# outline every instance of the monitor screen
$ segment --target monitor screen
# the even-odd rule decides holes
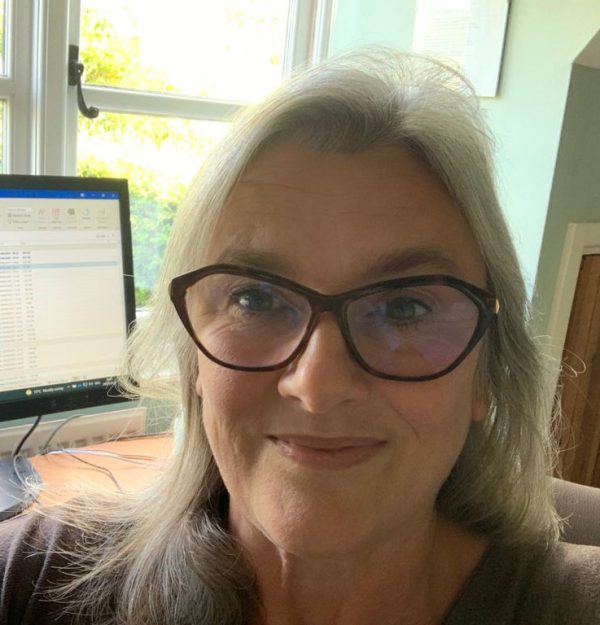
[[[124,350],[128,331],[135,318],[134,290],[128,189],[126,180],[35,176],[0,176],[0,421],[122,401],[114,385]]]

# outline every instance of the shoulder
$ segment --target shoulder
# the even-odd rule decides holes
[[[537,595],[537,602],[547,604],[556,621],[574,624],[600,623],[600,547],[563,543],[559,543],[541,557],[532,582]],[[544,593],[552,593],[545,598]],[[556,620],[562,616],[564,621]]]
[[[45,591],[60,579],[62,567],[66,564],[62,553],[72,539],[72,531],[58,520],[35,513],[0,522],[0,625],[19,623],[23,625],[65,623],[69,621],[53,616],[52,603],[44,598]]]
[[[478,625],[482,623],[489,625],[598,625],[600,621],[600,548],[562,543],[557,543],[549,548],[538,546],[511,548],[499,545],[490,546],[445,621],[443,625]]]
[[[58,519],[34,512],[35,513],[25,514],[0,522],[0,549],[4,552],[5,549],[16,545],[22,540],[27,539],[37,545],[52,542],[61,530],[63,525]]]

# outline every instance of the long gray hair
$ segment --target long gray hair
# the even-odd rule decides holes
[[[485,339],[479,366],[480,385],[489,406],[486,420],[472,424],[464,449],[438,497],[439,511],[465,528],[488,535],[492,540],[521,544],[558,538],[558,523],[548,483],[554,455],[547,408],[544,404],[540,356],[527,330],[528,316],[526,295],[515,252],[495,192],[490,137],[469,84],[455,71],[437,62],[378,49],[344,56],[308,70],[289,81],[263,103],[240,114],[228,134],[203,165],[176,217],[150,316],[133,334],[123,385],[132,393],[177,400],[182,407],[184,435],[159,482],[135,497],[107,501],[91,510],[71,508],[66,518],[96,536],[83,561],[92,562],[62,593],[77,598],[70,607],[93,612],[98,622],[137,625],[155,623],[242,623],[255,604],[254,578],[226,528],[223,510],[224,488],[203,431],[201,402],[195,392],[196,350],[176,316],[168,297],[168,284],[174,276],[201,266],[217,219],[229,193],[253,157],[277,143],[298,139],[320,151],[351,153],[383,146],[408,147],[423,158],[455,199],[475,237],[487,269],[487,288],[501,300],[501,313]],[[101,606],[113,606],[107,614]]]

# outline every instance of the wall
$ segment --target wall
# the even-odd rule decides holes
[[[593,41],[573,66],[558,155],[540,257],[536,287],[535,306],[542,313],[538,321],[538,329],[543,333],[547,327],[548,317],[554,293],[554,288],[568,222],[600,222],[600,30]]]
[[[548,206],[572,62],[600,27],[600,0],[513,0],[510,13],[500,87],[498,98],[483,100],[490,125],[498,141],[497,163],[501,198],[512,229],[530,290],[532,290],[537,269]],[[542,290],[551,289],[553,276],[549,274],[538,281]],[[546,306],[546,298],[535,298],[541,306]],[[556,253],[560,255],[561,241]]]
[[[335,8],[328,54],[333,55],[355,46],[373,44],[407,48],[412,40],[416,6],[416,0],[338,0],[334,2]]]
[[[483,99],[482,104],[497,142],[497,164],[500,196],[513,233],[530,292],[533,290],[547,212],[572,62],[600,27],[600,0],[511,0],[500,86],[497,97]],[[406,49],[410,45],[416,0],[338,0],[331,49],[334,53],[359,43],[380,43]],[[548,289],[547,280],[541,280],[541,288]]]

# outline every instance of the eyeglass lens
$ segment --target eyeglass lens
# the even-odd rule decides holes
[[[354,348],[369,367],[385,375],[404,377],[428,376],[443,371],[457,360],[466,348],[478,325],[479,308],[467,295],[455,287],[441,284],[427,284],[414,286],[387,288],[351,300],[345,307],[346,323]],[[204,277],[186,291],[186,308],[194,334],[205,350],[218,360],[233,366],[256,368],[275,366],[289,358],[305,336],[311,317],[311,306],[306,296],[279,285],[249,277],[216,272]]]
[[[416,377],[430,375],[444,370],[459,358],[469,342],[477,326],[479,315],[478,307],[461,291],[448,285],[433,284],[386,290],[351,302],[347,309],[348,326],[356,349],[364,360],[375,370],[392,375]]]
[[[189,318],[196,337],[206,350],[220,361],[237,366],[252,367],[266,367],[277,364],[287,359],[301,341],[310,319],[311,311],[310,305],[304,296],[282,287],[247,277],[227,274],[212,274],[203,278],[187,291],[186,304]]]

